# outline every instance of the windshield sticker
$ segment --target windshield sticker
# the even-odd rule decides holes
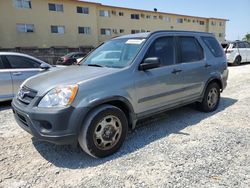
[[[144,39],[130,39],[125,43],[128,44],[140,44],[146,40]]]

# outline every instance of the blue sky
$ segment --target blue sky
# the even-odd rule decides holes
[[[215,17],[228,19],[231,21],[227,22],[226,33],[226,39],[231,40],[242,39],[246,33],[250,33],[250,0],[236,0],[238,1],[232,0],[122,0],[85,0],[87,1],[96,2],[108,5],[118,6],[141,9],[152,10],[155,8],[162,12],[167,12],[171,13],[184,14],[195,16],[208,17]]]

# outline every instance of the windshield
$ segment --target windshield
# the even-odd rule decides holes
[[[135,57],[139,51],[141,47],[145,41],[145,39],[141,38],[131,39],[125,38],[127,39],[117,39],[111,40],[105,43],[98,48],[94,51],[86,58],[82,60],[81,65],[92,66],[104,67],[121,68],[128,66],[132,61]]]

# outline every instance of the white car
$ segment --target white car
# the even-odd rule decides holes
[[[248,42],[244,41],[234,41],[236,42],[231,42],[222,45],[224,48],[226,54],[227,62],[230,64],[236,65],[240,65],[241,63],[250,62],[250,44]]]

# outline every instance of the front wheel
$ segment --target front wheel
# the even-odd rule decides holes
[[[123,143],[127,134],[128,128],[128,122],[126,117],[123,111],[115,106],[109,105],[103,105],[92,111],[88,116],[84,124],[79,136],[78,140],[81,147],[85,152],[92,156],[97,158],[101,158],[106,157],[114,153],[119,150]]]
[[[220,88],[218,84],[214,82],[214,83],[209,84],[206,89],[202,102],[198,104],[199,109],[204,112],[211,112],[215,111],[218,107],[220,100]]]

